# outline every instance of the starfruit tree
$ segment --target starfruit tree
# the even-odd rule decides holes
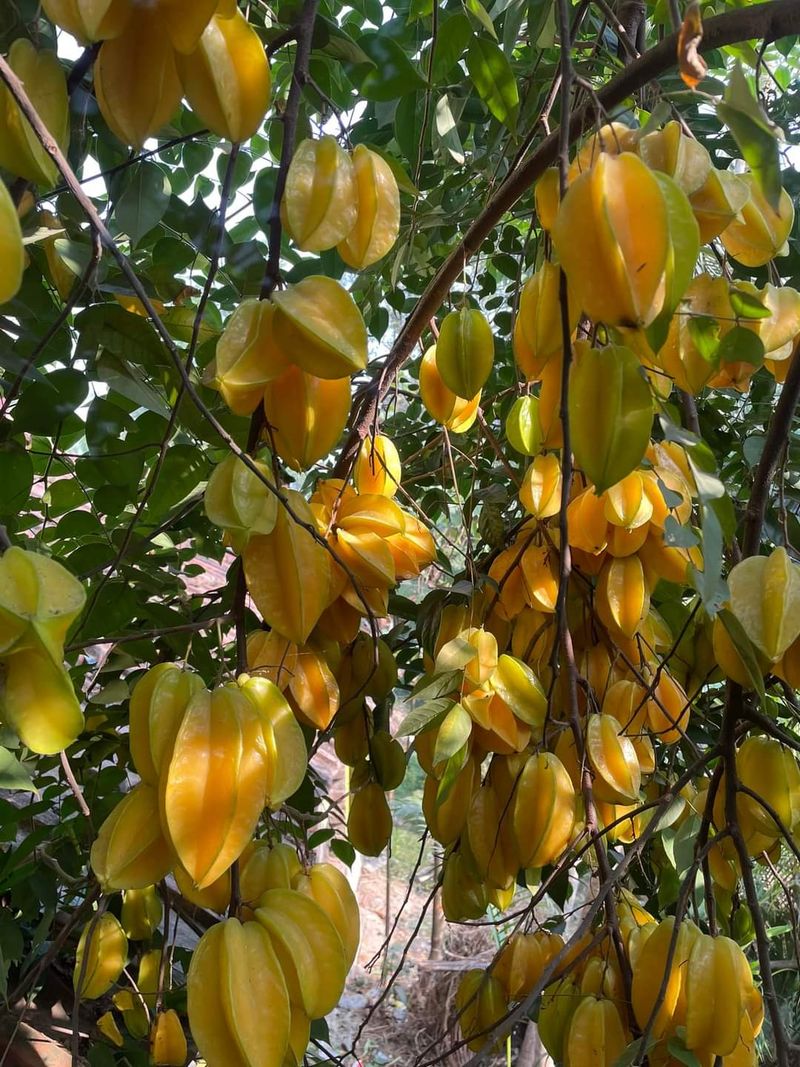
[[[424,779],[421,814],[439,860],[436,893],[449,923],[493,925],[499,947],[490,964],[463,974],[441,1040],[415,1055],[429,1067],[458,1050],[474,1065],[514,1054],[506,1036],[528,1025],[557,1065],[720,1067],[797,1062],[797,903],[800,815],[800,445],[800,263],[794,215],[798,154],[798,1],[459,0],[288,0],[16,0],[0,10],[0,983],[6,1006],[2,1062],[18,1063],[53,975],[72,975],[65,1055],[74,1063],[282,1067],[317,1062],[356,1063],[370,1034],[368,1015],[349,1049],[326,1046],[326,1024],[359,953],[359,906],[346,873],[356,854],[379,856],[392,846],[392,794],[413,759]],[[346,770],[343,802],[315,758],[324,744]]]

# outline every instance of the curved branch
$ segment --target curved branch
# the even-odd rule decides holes
[[[558,157],[560,132],[556,130],[543,140],[534,153],[512,170],[430,282],[400,331],[380,372],[365,388],[353,412],[349,433],[336,468],[337,475],[346,470],[361,441],[374,421],[380,402],[389,389],[395,374],[406,361],[430,320],[438,311],[452,286],[462,273],[465,262],[472,258],[501,219]],[[705,52],[754,37],[768,43],[779,38],[800,32],[800,4],[795,0],[772,0],[755,6],[731,11],[705,21],[701,50]],[[635,92],[676,65],[677,35],[673,34],[632,62],[582,107],[573,112],[569,125],[569,143],[573,142],[594,123],[597,106],[610,111]]]

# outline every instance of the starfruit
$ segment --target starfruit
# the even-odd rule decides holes
[[[599,800],[613,804],[631,802],[637,800],[641,783],[641,769],[633,743],[622,731],[622,727],[614,716],[600,713],[588,716],[586,731],[586,753],[594,775],[594,791]]]
[[[741,793],[737,798],[737,806],[743,814],[742,822],[748,822],[764,835],[777,836],[783,828],[790,833],[800,825],[800,768],[794,754],[776,739],[759,736],[751,736],[745,740],[736,753],[736,769],[740,784],[761,797],[769,807],[762,806],[755,798]],[[774,813],[780,821],[778,825],[769,809]]]
[[[46,556],[14,546],[7,549],[0,559],[0,655],[29,649],[46,651],[59,666],[63,658],[63,643],[69,628],[84,608],[85,592],[81,583],[60,564]]]
[[[560,457],[553,452],[536,456],[524,474],[519,493],[520,501],[527,512],[539,519],[545,519],[558,514],[561,508],[563,483]]]
[[[55,52],[46,50],[38,51],[28,38],[19,38],[11,44],[7,58],[8,65],[22,82],[37,113],[54,141],[62,152],[66,152],[69,142],[69,103],[65,73]],[[0,165],[11,173],[35,183],[49,187],[55,183],[58,172],[54,162],[41,144],[31,125],[22,113],[8,88],[4,84],[0,88]]]
[[[206,24],[196,48],[186,55],[177,55],[177,69],[187,100],[200,119],[212,132],[233,142],[240,142],[248,139],[258,131],[268,108],[271,90],[271,77],[265,49],[257,33],[239,11],[235,10],[231,16],[214,15]]]
[[[160,924],[163,914],[163,908],[155,885],[150,885],[142,888],[131,889],[124,891],[120,919],[124,930],[129,940],[145,941],[151,938],[154,931]]]
[[[14,298],[20,287],[25,266],[26,258],[19,219],[15,206],[5,183],[0,183],[0,264],[0,305]],[[0,628],[2,623],[0,615]]]
[[[208,1067],[281,1067],[287,1050],[290,1030],[290,1003],[285,979],[268,934],[258,922],[240,923],[237,919],[231,918],[210,928],[200,940],[193,954],[187,977],[188,1014],[191,1033]]]
[[[743,560],[732,569],[728,577],[731,610],[754,645],[772,662],[777,661],[800,634],[800,567],[793,562],[784,547],[777,547],[767,556],[752,556]]]
[[[445,846],[453,845],[458,839],[467,823],[477,789],[480,783],[475,760],[469,757],[451,782],[447,792],[443,789],[440,796],[439,782],[435,777],[427,776],[423,790],[422,810],[427,824],[434,839]]]
[[[144,782],[156,786],[169,764],[177,735],[186,707],[193,695],[203,688],[202,680],[192,671],[179,668],[175,664],[163,663],[155,666],[139,679],[131,696],[129,710],[129,744],[134,766]]]
[[[520,396],[514,403],[505,421],[505,433],[510,445],[518,452],[527,456],[532,456],[539,452],[541,444],[542,433],[539,412],[539,399],[534,396]]]
[[[553,243],[578,304],[590,318],[608,325],[647,326],[657,317],[664,303],[667,265],[670,247],[669,214],[663,193],[656,177],[636,155],[627,151],[615,157],[604,151],[591,168],[573,181],[561,203],[552,234]]]
[[[155,1067],[182,1067],[186,1062],[188,1051],[186,1037],[177,1012],[172,1008],[157,1015],[152,1026],[150,1036],[150,1058]]]
[[[693,944],[700,935],[698,928],[688,920],[681,923],[676,935],[674,952],[668,969],[667,963],[675,925],[675,917],[669,916],[657,925],[639,951],[633,975],[631,1000],[636,1020],[640,1027],[650,1026],[653,1037],[657,1039],[674,1032],[678,1026],[685,1025],[686,1013],[686,1001],[685,986],[688,961]],[[665,987],[663,998],[660,991],[663,983]]]
[[[296,851],[291,845],[281,842],[269,847],[264,841],[254,842],[243,854],[240,869],[242,880],[241,884],[243,899],[250,902],[255,908],[263,894],[273,889],[291,889],[304,872]]]
[[[269,772],[269,762],[259,715],[253,704],[236,686],[227,685],[211,691],[201,690],[191,698],[184,714],[164,781],[163,792],[163,818],[171,842],[184,868],[200,889],[212,884],[239,856],[252,836],[264,806]]]
[[[529,381],[541,378],[544,367],[555,357],[560,357],[563,350],[563,332],[560,301],[560,269],[558,265],[546,259],[540,267],[525,283],[520,293],[519,310],[514,329],[520,333],[520,343],[515,345],[514,351],[517,364],[521,372]],[[571,291],[568,298],[568,319],[571,333],[575,330],[581,309]]]
[[[501,983],[509,1000],[514,1001],[523,1000],[535,987],[549,962],[564,946],[564,940],[558,935],[541,930],[534,933],[515,933],[503,945],[492,969],[492,973]]]
[[[469,400],[479,393],[489,376],[494,362],[494,340],[490,326],[480,311],[466,307],[447,314],[442,322],[435,350],[436,367],[445,386],[461,399]]]
[[[240,304],[225,323],[225,327],[217,343],[215,357],[205,373],[206,383],[220,391],[227,405],[235,414],[246,415],[252,413],[262,399],[265,385],[288,370],[289,363],[274,341],[272,326],[275,306],[272,302],[247,299]]]
[[[149,1033],[149,1018],[147,1008],[140,997],[132,989],[123,989],[113,994],[112,999],[113,1006],[122,1014],[125,1027],[130,1036],[137,1040],[144,1038]]]
[[[556,219],[560,198],[560,181],[558,167],[549,167],[542,175],[534,186],[534,197],[536,212],[542,229],[547,232],[551,231]]]
[[[303,733],[291,708],[277,686],[264,677],[241,675],[237,681],[244,693],[253,703],[258,713],[268,759],[265,796],[265,805],[275,810],[302,785],[306,773],[308,758],[305,740]]]
[[[162,831],[158,816],[159,808],[158,793],[154,787],[142,782],[134,787],[117,805],[101,826],[91,850],[90,860],[92,869],[106,891],[118,889],[141,889],[160,881],[170,870],[174,861],[172,851]]]
[[[625,1049],[628,1039],[618,1009],[611,1000],[587,996],[578,1005],[569,1023],[564,1044],[564,1066],[569,1067],[614,1067]]]
[[[304,644],[323,611],[333,600],[337,592],[331,567],[331,557],[323,546],[310,533],[308,527],[314,528],[314,516],[304,498],[297,491],[288,490],[285,495],[294,513],[305,525],[301,526],[282,505],[278,511],[275,527],[269,535],[258,535],[250,539],[243,555],[245,573],[248,589],[256,606],[268,624],[296,644]]]
[[[768,201],[761,187],[752,174],[745,174],[741,179],[749,188],[750,196],[734,220],[722,231],[721,240],[728,254],[746,267],[762,266],[774,257],[785,254],[785,245],[794,223],[794,208],[792,200],[785,189],[781,189],[777,211]]]
[[[306,470],[330,453],[339,440],[347,422],[351,401],[350,379],[346,377],[330,379],[317,377],[294,366],[289,366],[279,377],[269,382],[263,390],[264,412],[272,433],[276,452],[288,465],[297,470]]]
[[[674,679],[668,670],[662,670],[647,706],[648,722],[650,730],[654,737],[666,744],[676,743],[684,734],[688,726],[690,715],[690,703],[686,693],[679,683]]]
[[[345,875],[337,868],[328,863],[319,863],[311,866],[306,873],[301,873],[294,878],[292,888],[314,900],[322,909],[331,921],[341,939],[346,969],[349,970],[356,956],[360,938],[360,915],[358,902]]]
[[[358,217],[360,187],[354,162],[333,136],[326,135],[317,140],[308,138],[300,142],[294,153],[288,173],[282,206],[288,231],[296,245],[304,251],[319,252],[332,248],[346,240],[356,224]],[[369,182],[368,175],[361,175]]]
[[[371,782],[362,787],[351,799],[347,822],[347,831],[348,839],[355,849],[363,855],[378,856],[385,849],[391,838],[393,821],[390,809],[384,792],[377,783]]]
[[[528,758],[520,775],[513,801],[513,820],[514,834],[522,867],[541,867],[553,862],[561,855],[571,840],[576,818],[576,796],[574,786],[561,760],[552,753],[541,752]]]
[[[456,991],[455,1002],[460,1027],[470,1050],[479,1051],[490,1041],[492,1031],[504,1018],[507,1012],[508,1005],[501,983],[491,974],[481,970],[471,970],[462,978]]]
[[[73,979],[73,987],[77,996],[83,999],[96,999],[104,995],[115,983],[121,975],[127,961],[128,945],[127,939],[117,918],[108,911],[94,917],[84,927],[78,944]]]
[[[253,472],[238,456],[231,454],[216,466],[209,479],[204,497],[204,504],[207,517],[215,525],[227,531],[234,547],[240,551],[251,535],[271,533],[275,525],[279,503],[277,497],[265,484],[274,485],[272,473],[266,464],[257,460],[252,461],[262,477]]]
[[[122,1048],[124,1044],[124,1038],[116,1022],[112,1011],[106,1011],[97,1021],[97,1028],[106,1039],[118,1048]]]
[[[573,1015],[581,1001],[580,993],[574,978],[569,976],[548,985],[543,992],[538,1013],[537,1024],[541,1041],[548,1053],[558,1060],[562,1060],[566,1035]]]
[[[468,400],[462,399],[446,386],[439,372],[436,359],[436,345],[426,350],[420,365],[419,378],[420,396],[425,407],[431,417],[454,433],[465,433],[472,425],[477,417],[481,397],[480,392]]]
[[[365,369],[368,359],[366,326],[352,296],[338,282],[324,276],[312,275],[273,295],[276,310],[274,318],[274,338],[284,355],[308,373],[324,379],[342,378]]]
[[[124,143],[138,149],[170,119],[180,103],[182,90],[176,67],[175,53],[159,9],[137,8],[135,15],[127,23],[122,33],[111,40],[104,41],[94,65],[94,85],[100,112],[113,133]]]
[[[702,185],[690,195],[690,203],[698,225],[701,243],[707,243],[720,235],[737,216],[750,196],[748,185],[742,178],[727,171],[721,171],[712,167]]]
[[[623,346],[612,345],[597,349],[583,346],[570,372],[569,409],[572,447],[576,463],[594,483],[598,495],[617,483],[640,464],[649,442],[653,416],[653,402],[650,388],[635,355]]]
[[[314,898],[292,889],[273,889],[262,896],[255,914],[258,922],[267,932],[286,979],[290,1001],[300,1006],[309,1019],[322,1018],[335,1007],[343,991],[347,968],[343,943],[332,920]]]
[[[142,953],[139,963],[137,978],[137,987],[147,1007],[152,1010],[155,1006],[160,985],[163,959],[163,949],[155,948]],[[169,970],[165,968],[165,975]]]
[[[121,33],[131,14],[130,0],[42,0],[42,7],[48,18],[75,37],[82,43],[114,37]]]
[[[713,937],[701,934],[696,938],[689,955],[685,978],[686,1022],[685,1042],[688,1049],[699,1049],[715,1055],[726,1056],[734,1051],[739,1042],[740,1021],[743,1010],[740,980],[742,951],[735,941],[723,936]],[[749,971],[746,959],[743,966]]]
[[[402,470],[400,458],[394,443],[382,433],[364,438],[357,457],[353,473],[353,483],[358,493],[382,495],[389,497],[395,497],[400,484]]]
[[[676,120],[671,120],[660,130],[645,135],[638,140],[638,153],[650,169],[665,173],[673,179],[687,196],[691,196],[705,184],[712,169],[711,159],[707,150],[700,142],[686,134]]]
[[[194,884],[191,876],[176,862],[173,873],[180,894],[191,903],[220,915],[224,914],[229,908],[231,897],[231,881],[230,870],[227,870],[209,885],[202,889],[198,889]]]
[[[46,755],[54,754],[66,748],[80,735],[84,725],[84,718],[69,675],[63,666],[38,649],[27,648],[10,655],[0,667],[0,719],[16,732],[25,746],[35,753]]]
[[[630,639],[638,632],[648,613],[650,596],[642,565],[637,554],[620,558],[608,558],[601,568],[596,594],[596,607],[599,618],[609,630],[612,636],[621,636]]]
[[[397,182],[389,164],[376,152],[359,143],[353,150],[352,158],[357,204],[357,211],[354,225],[337,247],[341,257],[349,266],[360,270],[378,261],[392,248],[398,236],[400,219],[400,203]]]

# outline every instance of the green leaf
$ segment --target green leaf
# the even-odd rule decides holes
[[[14,428],[46,436],[54,436],[60,423],[70,415],[81,405],[88,395],[88,383],[82,372],[69,368],[59,368],[49,373],[41,380],[30,383],[23,391],[14,410]]]
[[[436,103],[435,114],[434,131],[440,146],[446,152],[459,164],[463,164],[466,158],[463,146],[458,131],[452,108],[452,101],[450,95],[445,92]]]
[[[27,766],[21,763],[8,749],[0,748],[0,790],[21,791],[33,793],[38,793]]]
[[[772,313],[770,309],[764,306],[760,299],[751,293],[732,287],[729,293],[730,302],[733,310],[738,317],[746,319],[760,319],[769,318]]]
[[[463,12],[456,12],[451,15],[442,16],[436,40],[431,73],[431,82],[435,86],[448,78],[467,47],[472,36],[472,28],[469,20]],[[423,56],[422,69],[428,71],[429,49]]]
[[[766,696],[763,674],[759,667],[758,658],[754,647],[737,617],[728,608],[724,608],[717,613],[719,618],[734,645],[736,650],[746,669],[753,690],[758,693],[763,704]]]
[[[441,697],[453,692],[461,683],[461,672],[458,668],[448,672],[429,675],[424,675],[419,679],[411,693],[411,698],[413,702]]]
[[[28,501],[34,475],[33,463],[30,454],[16,441],[11,440],[0,443],[0,470],[2,474],[0,481],[0,515],[12,515],[23,510]]]
[[[425,81],[400,44],[383,32],[377,32],[362,35],[359,43],[374,65],[366,72],[360,87],[361,94],[368,100],[377,101],[387,101],[404,96],[426,87]]]
[[[465,10],[471,15],[490,36],[497,40],[497,35],[491,18],[486,10],[480,0],[463,0]]]
[[[727,125],[764,196],[774,210],[778,210],[781,191],[779,139],[783,137],[782,133],[771,121],[751,89],[739,63],[737,63],[731,73],[723,101],[717,102],[717,116]]]
[[[128,236],[133,247],[137,245],[143,236],[156,226],[165,214],[171,194],[171,187],[168,175],[160,166],[150,162],[142,162],[135,167],[129,181],[115,206],[114,217],[119,229]]]
[[[723,546],[722,529],[714,508],[704,502],[701,507],[703,542],[703,570],[699,571],[695,566],[690,564],[689,570],[695,589],[699,594],[708,615],[715,616],[727,597],[727,587],[722,578]]]
[[[700,1062],[694,1052],[687,1049],[682,1041],[676,1037],[671,1037],[667,1043],[667,1050],[673,1057],[688,1067],[700,1067]]]
[[[498,45],[481,37],[474,37],[467,52],[467,67],[471,78],[479,95],[495,118],[502,123],[513,133],[515,129],[519,110],[519,97],[516,81],[506,56]]]
[[[469,714],[461,704],[456,703],[452,706],[440,725],[436,740],[433,758],[434,764],[447,760],[460,750],[466,743],[470,736],[472,729],[472,720]]]
[[[314,49],[323,52],[334,59],[349,63],[360,64],[371,61],[370,56],[353,39],[331,20],[318,13],[314,22],[314,32],[312,43]]]
[[[712,317],[703,315],[689,316],[688,323],[688,330],[692,341],[701,357],[714,367],[718,366],[719,362],[718,352],[720,340],[720,329],[719,322]]]
[[[676,182],[666,174],[653,170],[653,175],[659,183],[667,207],[670,237],[670,255],[667,274],[667,289],[662,310],[646,332],[654,351],[659,350],[665,342],[672,317],[692,279],[696,262],[700,251],[700,237],[699,228],[688,199]]]
[[[339,860],[349,867],[351,867],[355,861],[356,855],[355,850],[349,842],[341,838],[337,838],[331,841],[330,848]]]
[[[437,698],[425,702],[413,710],[404,718],[396,732],[398,737],[415,735],[435,725],[445,717],[454,703],[451,699]]]
[[[759,336],[753,331],[745,327],[735,326],[721,339],[717,352],[718,359],[721,364],[732,362],[743,362],[758,367],[762,365],[764,358],[764,345]]]
[[[466,743],[448,759],[437,788],[436,801],[438,806],[446,800],[457,780],[460,773],[464,766],[469,755],[469,745]]]

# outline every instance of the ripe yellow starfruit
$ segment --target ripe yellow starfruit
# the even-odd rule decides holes
[[[150,1058],[155,1067],[182,1067],[186,1062],[188,1051],[186,1037],[177,1012],[173,1008],[158,1014],[153,1023],[150,1035]]]
[[[400,484],[402,469],[399,455],[393,441],[384,434],[377,434],[364,439],[356,459],[353,474],[354,486],[359,493],[382,495],[389,497],[395,497]]]
[[[159,9],[137,8],[135,16],[128,21],[122,33],[113,39],[104,41],[94,65],[94,84],[99,108],[106,123],[121,141],[138,149],[170,119],[180,103],[182,89],[176,66],[175,53]]]
[[[28,38],[19,38],[12,43],[8,52],[7,61],[12,70],[21,80],[39,116],[58,147],[65,153],[69,143],[69,104],[65,73],[55,52],[46,50],[38,51]],[[0,89],[0,165],[11,173],[35,183],[49,187],[53,185],[58,173],[56,166],[41,144],[31,125],[23,115],[8,88],[4,84]]]
[[[621,725],[614,716],[602,713],[589,715],[586,727],[586,753],[594,775],[594,791],[599,800],[613,804],[631,802],[637,800],[641,783],[641,769],[633,743],[622,731]]]
[[[456,311],[449,312],[442,321],[440,332],[435,348],[436,367],[446,387],[459,397],[467,401],[480,392],[491,372],[494,359],[494,340],[490,326],[480,311],[466,307]]]
[[[154,931],[161,923],[163,908],[155,884],[141,888],[131,889],[124,891],[120,919],[128,939],[142,941],[150,939]]]
[[[668,955],[675,925],[675,917],[669,916],[658,924],[639,951],[633,975],[631,1001],[637,1023],[643,1028],[649,1025],[651,1014],[655,1013],[652,1023],[652,1036],[657,1039],[674,1032],[678,1026],[685,1025],[686,1011],[685,985],[688,960],[693,944],[700,935],[698,928],[688,920],[682,922],[677,933],[674,953],[667,973]],[[660,999],[661,987],[667,974],[664,996]]]
[[[274,342],[272,326],[275,306],[272,302],[249,299],[241,303],[226,322],[225,327],[217,343],[215,357],[205,373],[206,383],[219,390],[229,408],[236,414],[245,415],[252,413],[261,401],[267,383],[283,374],[290,364]]]
[[[389,164],[377,153],[359,143],[353,150],[352,161],[357,199],[357,211],[354,225],[337,247],[341,257],[349,266],[360,270],[376,262],[389,252],[397,239],[400,220],[400,203],[397,182]]]
[[[431,417],[454,433],[465,433],[472,425],[477,417],[481,396],[480,392],[468,400],[462,399],[446,386],[439,372],[436,359],[436,345],[426,350],[420,365],[419,376],[420,396],[425,407]]]
[[[192,671],[179,668],[175,664],[163,663],[155,666],[139,679],[132,693],[129,709],[129,744],[134,766],[144,782],[156,787],[171,758],[175,741],[186,707],[193,695],[203,688],[202,680]]]
[[[742,949],[728,937],[701,934],[696,938],[689,955],[684,982],[686,1003],[685,1036],[686,1047],[721,1056],[732,1054],[739,1042],[740,1022],[743,1011],[740,977]],[[744,966],[749,972],[749,966],[745,959]]]
[[[67,748],[80,734],[84,725],[84,717],[69,675],[61,663],[57,663],[47,654],[35,648],[27,648],[10,654],[0,669],[0,719],[13,729],[28,748],[37,754],[50,755]]]
[[[174,860],[173,853],[162,831],[159,815],[158,791],[142,781],[134,787],[117,805],[101,826],[91,850],[90,860],[92,869],[106,891],[122,889],[142,889],[159,881],[171,870]]]
[[[777,661],[800,634],[800,567],[793,562],[784,547],[778,547],[768,556],[752,556],[738,563],[729,573],[730,608],[751,641],[772,662]]]
[[[26,650],[43,650],[59,665],[63,658],[63,642],[70,627],[85,605],[85,592],[81,583],[60,564],[46,556],[14,546],[7,549],[0,559],[0,655]]]
[[[434,839],[445,846],[450,846],[456,842],[469,819],[479,782],[474,759],[468,758],[452,782],[448,791],[439,795],[439,781],[434,777],[429,775],[426,779],[423,791],[422,810],[427,824]],[[475,841],[478,862],[480,863],[481,845],[488,842],[482,837],[480,842]],[[472,839],[482,827],[477,824],[473,815]],[[484,866],[488,867],[488,857]]]
[[[346,877],[339,869],[328,863],[319,863],[311,866],[306,873],[301,873],[294,878],[292,888],[314,900],[329,917],[341,939],[344,952],[345,966],[349,970],[355,958],[360,938],[360,914],[357,900]]]
[[[238,456],[230,454],[213,471],[207,485],[204,497],[204,505],[207,517],[215,525],[227,531],[234,549],[241,550],[251,535],[265,535],[271,533],[275,525],[279,505],[277,497],[264,483],[263,479],[273,486],[273,476],[267,464],[257,460],[252,461],[263,478],[258,477]]]
[[[712,167],[703,184],[690,195],[690,203],[699,228],[700,239],[702,244],[708,243],[723,232],[737,216],[749,198],[749,189],[747,183],[741,178],[727,171],[721,171]]]
[[[128,947],[127,939],[117,918],[108,911],[94,917],[84,927],[78,944],[73,979],[73,986],[77,995],[83,999],[96,999],[102,996],[113,986],[120,976],[127,961]]]
[[[592,167],[574,180],[561,204],[552,233],[554,246],[580,308],[595,321],[618,326],[648,326],[661,311],[665,295],[665,275],[670,247],[669,215],[665,199],[657,178],[636,155],[626,151],[616,157],[603,151]]]
[[[481,970],[473,970],[464,975],[459,984],[455,998],[459,1024],[470,1050],[478,1051],[491,1041],[491,1032],[502,1020],[507,1013],[508,1005],[501,983],[491,974]]]
[[[749,188],[750,197],[744,204],[735,219],[722,231],[721,240],[727,252],[740,263],[747,267],[762,266],[775,256],[784,254],[785,245],[794,222],[794,208],[792,200],[784,188],[781,191],[777,210],[768,202],[759,184],[750,173],[741,177]]]
[[[764,835],[775,837],[782,832],[782,827],[791,833],[800,825],[800,768],[792,752],[775,739],[761,736],[751,736],[745,740],[736,753],[736,769],[740,784],[750,789],[764,800],[780,821],[778,825],[769,810],[748,794],[740,794],[737,798],[737,807],[740,811],[743,824],[747,823]],[[718,809],[719,815],[724,815],[724,804],[719,804]]]
[[[545,519],[558,514],[561,508],[563,483],[560,457],[553,452],[536,456],[526,471],[519,492],[520,501],[527,512],[539,519]]]
[[[553,862],[561,855],[571,839],[576,819],[576,798],[574,786],[561,760],[552,753],[541,752],[528,758],[520,775],[513,802],[513,819],[514,833],[522,867],[541,867]]]
[[[624,346],[612,345],[599,349],[583,346],[570,372],[569,409],[572,447],[576,463],[594,483],[598,494],[604,492],[636,468],[644,456],[649,441],[653,415],[653,402],[650,388],[635,355]]]
[[[514,329],[520,331],[522,343],[514,348],[518,368],[529,381],[541,378],[544,367],[555,357],[560,357],[563,350],[563,332],[560,301],[560,266],[546,259],[540,267],[525,283],[520,294],[518,314]],[[578,321],[580,308],[571,290],[568,297],[568,311],[570,334],[574,331]]]
[[[365,369],[368,359],[366,326],[352,296],[335,280],[322,276],[309,276],[292,286],[272,295],[276,308],[273,325],[275,341],[285,356],[308,373],[324,379],[342,378]]]
[[[280,376],[267,383],[263,391],[264,410],[267,422],[271,427],[276,452],[288,465],[297,470],[307,470],[333,450],[342,435],[350,411],[351,399],[350,379],[346,377],[330,379],[317,377],[296,366],[289,366]]]
[[[317,140],[307,138],[297,146],[287,176],[282,206],[288,231],[296,245],[304,251],[319,252],[333,247],[346,240],[356,224],[358,216],[359,190],[354,162],[345,150],[341,148],[334,137],[327,135]]]
[[[26,260],[19,217],[13,201],[5,183],[0,183],[0,264],[0,305],[14,298],[20,287],[25,266]]]
[[[83,44],[116,36],[120,34],[131,15],[132,8],[129,0],[42,0],[42,6],[45,14],[56,24],[74,36]]]
[[[569,1023],[564,1044],[564,1067],[614,1067],[629,1041],[618,1010],[612,1000],[587,996],[578,1005]]]
[[[180,862],[200,890],[213,883],[240,855],[252,836],[265,803],[268,774],[268,759],[260,718],[252,702],[234,685],[226,685],[212,691],[202,690],[191,699],[184,714],[164,780],[162,810],[165,827]]]
[[[208,20],[194,50],[185,49],[189,54],[177,56],[177,69],[187,100],[202,122],[219,136],[234,142],[246,141],[259,129],[268,108],[271,90],[271,77],[265,49],[257,33],[239,11],[235,10],[231,16],[215,15]]]
[[[599,618],[608,628],[612,636],[621,636],[630,639],[638,632],[648,613],[650,596],[642,565],[637,554],[620,558],[608,558],[601,568],[596,594],[596,607]]]
[[[638,153],[650,169],[665,173],[675,181],[686,195],[690,197],[704,185],[712,169],[711,159],[707,150],[700,142],[686,134],[676,120],[671,120],[660,130],[647,134],[638,140]]]
[[[286,979],[290,1001],[300,1006],[309,1019],[322,1018],[335,1007],[343,991],[347,968],[343,943],[332,920],[314,898],[292,889],[272,889],[262,896],[255,914],[258,922],[267,932]]]
[[[188,1014],[191,1033],[208,1067],[281,1067],[288,1048],[290,1028],[290,1002],[283,973],[266,930],[256,922],[241,923],[234,917],[212,927],[203,935],[193,954],[187,977]]]
[[[265,805],[275,810],[302,785],[306,773],[308,758],[304,736],[292,710],[277,686],[264,677],[240,675],[238,683],[244,693],[253,703],[259,715],[267,756],[267,770],[265,796]]]
[[[322,545],[281,506],[278,511],[275,527],[269,535],[260,535],[250,538],[243,556],[247,585],[256,606],[268,624],[295,644],[304,644],[323,611],[335,598],[337,591],[331,569],[331,557]],[[314,516],[307,503],[299,493],[290,490],[285,494],[295,515],[303,522],[314,528]]]
[[[153,1011],[156,1002],[161,978],[163,952],[162,948],[154,948],[142,953],[139,963],[137,978],[137,986],[147,1007]],[[168,981],[169,970],[165,967],[165,977]]]

